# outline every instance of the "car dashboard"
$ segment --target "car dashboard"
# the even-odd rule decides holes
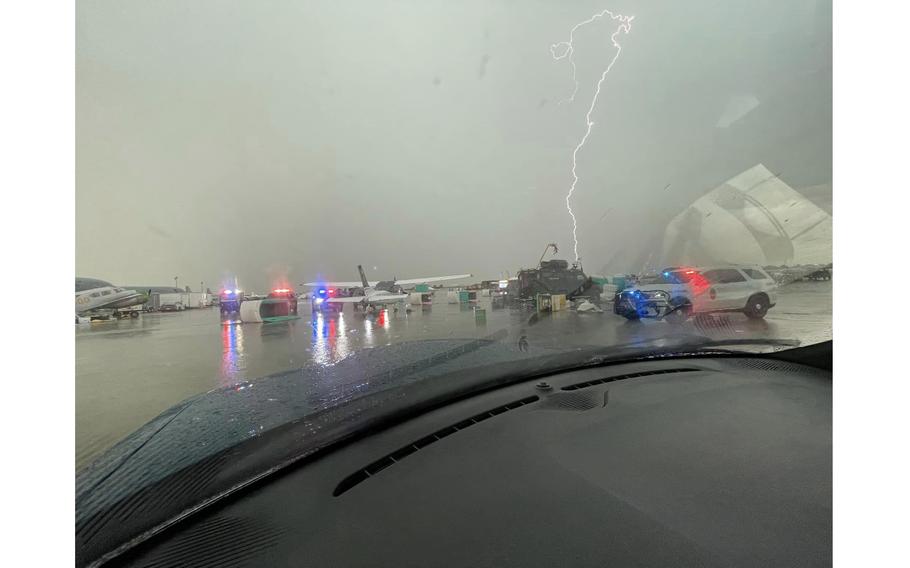
[[[109,566],[560,566],[826,566],[832,562],[832,387],[830,371],[772,359],[734,356],[647,360],[560,373],[472,396],[353,441],[266,480],[191,517],[105,564]]]

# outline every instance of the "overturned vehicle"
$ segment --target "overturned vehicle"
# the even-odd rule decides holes
[[[541,261],[537,269],[525,269],[518,272],[516,279],[509,281],[508,288],[509,295],[514,302],[521,303],[535,302],[539,295],[565,295],[567,300],[588,300],[594,303],[599,303],[601,299],[602,287],[585,274],[579,263],[574,263],[570,266],[567,260],[554,259],[547,261]]]

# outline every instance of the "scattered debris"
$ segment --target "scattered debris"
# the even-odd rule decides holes
[[[585,300],[580,303],[576,309],[579,312],[585,312],[602,313],[603,310],[588,300]]]

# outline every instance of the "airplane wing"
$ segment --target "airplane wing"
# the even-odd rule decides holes
[[[303,286],[314,287],[324,287],[347,288],[358,288],[362,287],[362,283],[359,281],[326,281],[324,282],[314,282],[304,283]],[[377,281],[370,281],[368,285],[374,286],[379,282]]]
[[[394,295],[385,295],[377,297],[370,298],[366,301],[371,304],[399,303],[399,302],[403,301],[410,296],[407,294],[396,294]]]
[[[424,284],[469,278],[474,276],[471,274],[458,274],[460,275],[439,276],[435,276],[401,280],[396,280],[395,283],[399,285]]]
[[[351,297],[338,297],[328,298],[325,302],[332,303],[355,303],[363,301],[365,297],[363,296],[353,296]]]
[[[366,299],[367,303],[374,304],[397,303],[407,299],[410,295],[406,294],[395,294],[393,295],[385,295],[374,297],[368,299],[364,296],[343,297],[331,298],[327,299],[326,302],[331,303],[355,303],[362,302]]]

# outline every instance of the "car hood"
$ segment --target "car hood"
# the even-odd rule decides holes
[[[484,374],[466,373],[465,369],[484,369],[487,378],[495,377],[497,366],[561,352],[540,350],[532,357],[505,339],[509,334],[504,330],[480,339],[425,340],[363,350],[331,366],[296,369],[245,382],[193,397],[163,412],[76,474],[76,503],[77,565],[87,565],[157,527],[161,528],[209,502],[359,432],[374,421],[387,418],[393,412],[413,410],[419,404],[459,389],[458,380],[434,381],[430,379],[456,373],[472,385],[485,378]]]

